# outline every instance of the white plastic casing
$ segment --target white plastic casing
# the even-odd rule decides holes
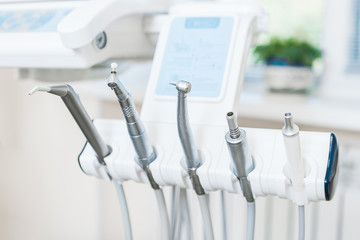
[[[287,159],[281,130],[245,128],[248,138],[248,142],[255,164],[255,168],[248,176],[255,197],[273,195],[290,199],[297,203],[305,204],[309,201],[316,201],[325,200],[324,182],[329,155],[330,139],[330,133],[300,131],[300,137],[302,144],[302,155],[308,167],[308,171],[304,181],[304,191],[300,198],[296,194],[285,172]],[[205,126],[192,124],[195,141],[203,156],[203,163],[197,172],[203,187],[207,191],[223,190],[234,193],[242,193],[238,180],[232,172],[230,166],[230,158],[225,139],[226,127]],[[186,165],[183,158],[183,153],[177,133],[176,124],[152,123],[144,122],[145,126],[152,142],[158,153],[158,158],[149,166],[157,183],[162,186],[175,185],[191,189],[192,185],[186,170]],[[105,160],[110,174],[113,178],[121,181],[132,180],[138,182],[149,183],[141,168],[134,161],[135,153],[130,143],[125,122],[118,120],[95,120],[94,123],[107,144],[111,145],[113,152]],[[93,166],[97,164],[95,155],[90,145],[87,145],[79,158],[83,170],[88,174],[102,178],[103,174]]]

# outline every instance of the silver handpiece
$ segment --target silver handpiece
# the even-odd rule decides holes
[[[178,92],[177,115],[177,119],[178,131],[181,143],[184,151],[186,162],[188,169],[189,175],[192,181],[193,187],[198,195],[204,195],[205,193],[203,188],[200,182],[200,180],[196,173],[197,168],[200,167],[201,164],[199,151],[197,149],[193,138],[192,133],[188,119],[187,104],[187,95],[191,90],[191,83],[184,81],[179,81],[176,83],[170,83],[175,86]]]
[[[59,85],[61,86],[43,87],[36,87],[32,89],[28,94],[31,95],[38,91],[42,91],[50,93],[61,97],[66,106],[77,123],[87,140],[95,151],[97,155],[98,159],[101,164],[105,164],[104,157],[108,156],[111,152],[111,147],[107,146],[98,132],[89,116],[83,106],[78,96],[70,85]]]
[[[108,80],[108,86],[114,91],[120,105],[126,121],[129,135],[130,135],[135,151],[137,155],[137,161],[139,165],[143,168],[147,175],[149,179],[151,186],[155,189],[159,189],[158,185],[153,178],[150,170],[149,165],[157,158],[156,152],[152,146],[146,131],[140,119],[133,100],[131,96],[119,80],[116,73],[117,64],[112,62],[111,67],[111,74]]]
[[[225,136],[228,147],[232,160],[232,168],[233,172],[240,182],[241,188],[243,192],[244,197],[246,198],[247,202],[254,202],[253,196],[250,183],[247,178],[248,175],[254,168],[253,160],[248,148],[246,133],[244,130],[239,128],[237,124],[236,118],[232,111],[227,114],[227,118],[229,129]]]

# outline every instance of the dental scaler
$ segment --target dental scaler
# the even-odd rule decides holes
[[[45,87],[36,87],[32,89],[28,94],[31,95],[38,91],[47,92],[61,97],[66,106],[75,120],[88,141],[96,153],[98,159],[101,164],[105,165],[104,158],[111,153],[111,147],[107,146],[98,132],[89,116],[83,106],[78,96],[74,90],[70,85],[59,85],[61,86]]]
[[[98,160],[100,164],[105,170],[108,179],[112,178],[108,172],[108,170],[104,158],[108,156],[112,151],[110,147],[106,145],[93,123],[81,102],[79,97],[74,90],[70,85],[66,84],[66,85],[55,86],[49,87],[36,87],[32,89],[28,94],[31,95],[38,91],[47,92],[61,97],[63,101],[73,117],[76,122],[95,152]],[[119,197],[120,205],[123,217],[124,227],[126,240],[132,240],[132,232],[129,214],[125,195],[123,187],[121,182],[114,180],[114,184]]]
[[[226,134],[225,137],[231,157],[232,161],[231,167],[234,174],[238,179],[244,196],[247,202],[247,221],[246,240],[252,240],[254,237],[255,213],[255,204],[250,182],[247,177],[250,172],[254,169],[254,163],[250,151],[249,151],[246,133],[243,129],[239,128],[237,122],[236,117],[233,112],[228,112],[226,117],[227,119],[229,130]]]
[[[169,223],[166,205],[163,193],[161,189],[155,180],[150,169],[150,164],[155,160],[157,156],[156,152],[151,143],[143,125],[140,119],[133,100],[132,97],[118,79],[117,74],[117,64],[112,62],[111,67],[111,74],[108,80],[108,86],[114,91],[122,110],[127,126],[127,128],[137,156],[136,161],[146,174],[151,186],[154,190],[158,201],[160,213],[160,217],[162,222],[162,240],[170,239]]]
[[[199,152],[196,147],[188,119],[187,104],[187,95],[191,90],[191,83],[184,81],[179,81],[176,83],[170,83],[175,86],[178,92],[177,113],[177,120],[178,132],[185,156],[186,163],[188,171],[193,187],[195,191],[198,196],[204,223],[206,238],[208,240],[214,239],[211,219],[208,203],[205,192],[201,184],[199,177],[196,172],[201,164],[200,156]]]
[[[305,177],[305,164],[301,154],[300,139],[299,132],[299,128],[294,122],[291,113],[285,113],[284,118],[285,123],[282,131],[287,159],[287,174],[293,188],[293,192],[295,200],[298,205],[299,215],[299,240],[304,240],[305,236],[305,213],[303,200],[301,196],[303,196],[304,186],[303,182]]]
[[[282,131],[285,147],[287,159],[287,173],[295,192],[299,192],[303,191],[304,187],[303,182],[305,175],[305,170],[304,161],[302,158],[301,153],[299,132],[299,128],[294,122],[291,113],[285,113],[284,120],[285,123]]]

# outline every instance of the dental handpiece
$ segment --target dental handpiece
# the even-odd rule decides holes
[[[127,124],[127,128],[134,147],[135,151],[137,155],[137,161],[139,165],[143,168],[147,175],[149,179],[151,185],[153,189],[159,189],[159,185],[154,180],[150,170],[149,165],[157,158],[156,152],[151,143],[143,125],[140,119],[137,111],[132,97],[121,83],[118,78],[116,69],[118,64],[112,62],[111,67],[111,74],[108,80],[108,86],[114,91],[120,105]]]
[[[300,139],[299,132],[299,128],[294,122],[291,113],[286,113],[284,117],[284,121],[285,123],[283,129],[282,127],[282,132],[286,151],[287,159],[288,165],[287,163],[289,177],[291,181],[295,191],[301,191],[305,188],[303,186],[303,182],[305,175],[305,169],[304,162],[301,155]]]
[[[232,160],[232,170],[235,175],[239,180],[242,191],[244,196],[248,202],[254,202],[254,198],[252,192],[251,186],[249,181],[247,178],[248,174],[254,169],[254,165],[252,157],[248,148],[246,133],[243,129],[239,128],[237,124],[236,118],[233,112],[229,112],[227,115],[227,119],[229,130],[226,134],[225,137]]]
[[[178,92],[177,115],[177,119],[178,131],[181,143],[184,151],[186,163],[188,168],[189,175],[191,179],[193,187],[195,191],[199,195],[204,195],[205,192],[200,182],[200,180],[196,172],[197,169],[201,164],[199,152],[196,147],[188,119],[187,104],[187,95],[191,90],[191,83],[184,81],[179,81],[176,83],[170,83],[175,86]]]
[[[47,92],[61,97],[63,101],[78,125],[88,141],[96,153],[98,160],[101,164],[105,165],[104,158],[111,153],[111,147],[107,146],[98,132],[92,121],[87,113],[74,89],[69,85],[59,85],[61,86],[43,87],[36,87],[32,89],[28,94],[31,95],[38,91]]]

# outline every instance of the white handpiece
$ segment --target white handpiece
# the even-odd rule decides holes
[[[299,133],[299,128],[293,121],[291,113],[286,113],[284,117],[285,123],[284,127],[282,129],[287,159],[287,176],[291,181],[294,191],[300,192],[304,190],[304,186],[303,183],[305,175],[305,166],[304,161],[301,154],[300,140]]]

